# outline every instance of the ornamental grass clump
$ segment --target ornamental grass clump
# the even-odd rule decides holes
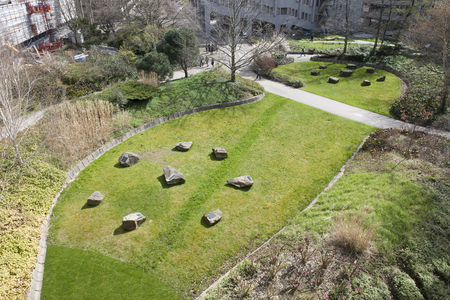
[[[332,228],[331,233],[332,242],[337,246],[350,253],[351,254],[361,254],[367,251],[370,247],[373,235],[372,227],[364,224],[364,217],[357,217],[345,218],[341,216],[335,222]]]

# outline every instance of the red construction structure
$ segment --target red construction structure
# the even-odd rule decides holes
[[[45,32],[45,34],[47,41],[40,42],[37,46],[40,52],[49,51],[53,51],[58,49],[62,47],[61,41],[54,41],[51,32],[52,28],[50,28],[48,20],[47,15],[51,10],[51,6],[44,2],[38,2],[37,5],[31,5],[30,2],[26,2],[25,4],[30,21],[33,34],[38,35],[38,30],[37,25],[31,22],[32,18],[30,17],[34,14],[41,14],[42,16]]]

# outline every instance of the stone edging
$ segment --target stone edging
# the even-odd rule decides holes
[[[274,238],[278,236],[288,228],[289,224],[281,229],[277,232],[265,242],[257,248],[245,256],[242,260],[237,263],[228,271],[218,279],[199,295],[195,300],[200,300],[204,299],[210,291],[211,291],[234,270],[246,259],[248,259],[270,243]],[[344,175],[346,169],[360,151],[363,146],[367,140],[371,135],[367,135],[363,140],[357,148],[352,155],[341,168],[339,172],[320,193],[311,201],[309,205],[300,212],[301,213],[313,207],[321,195],[333,187],[336,182]]]
[[[130,131],[124,135],[105,144],[90,154],[73,167],[67,172],[65,184],[61,188],[57,195],[54,197],[52,205],[42,224],[41,231],[41,238],[39,244],[39,250],[29,289],[27,295],[27,299],[37,300],[40,299],[44,272],[44,265],[46,256],[47,244],[47,239],[51,215],[60,195],[69,184],[74,181],[81,171],[85,169],[88,165],[102,156],[106,152],[117,145],[125,141],[135,135],[165,122],[195,113],[215,109],[237,106],[254,103],[265,97],[265,92],[259,95],[248,99],[233,102],[219,103],[195,108],[180,112],[175,113],[169,116],[159,118],[144,124]]]

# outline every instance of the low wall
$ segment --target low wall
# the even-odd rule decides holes
[[[41,232],[41,238],[39,244],[39,251],[29,290],[27,296],[28,299],[36,300],[40,299],[46,254],[48,230],[53,209],[64,189],[73,181],[74,181],[81,171],[85,169],[91,163],[99,158],[105,153],[117,145],[127,140],[137,134],[163,123],[188,115],[199,112],[216,109],[250,104],[259,101],[266,95],[262,93],[263,94],[247,99],[233,102],[221,103],[203,106],[176,113],[169,116],[159,118],[144,124],[130,131],[124,135],[105,144],[87,156],[67,172],[66,181],[54,199],[51,207],[42,225]]]

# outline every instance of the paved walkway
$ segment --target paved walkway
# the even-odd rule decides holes
[[[303,90],[290,87],[280,83],[265,79],[261,79],[261,80],[256,81],[263,86],[266,91],[321,110],[343,117],[368,125],[378,128],[386,129],[389,128],[394,128],[421,131],[450,138],[450,132],[437,130],[435,129],[418,126],[393,119],[386,116],[375,113],[340,102],[331,99],[307,92]],[[254,80],[256,76],[253,72],[247,69],[240,72],[240,76],[245,78]],[[307,59],[305,56],[301,58]]]

